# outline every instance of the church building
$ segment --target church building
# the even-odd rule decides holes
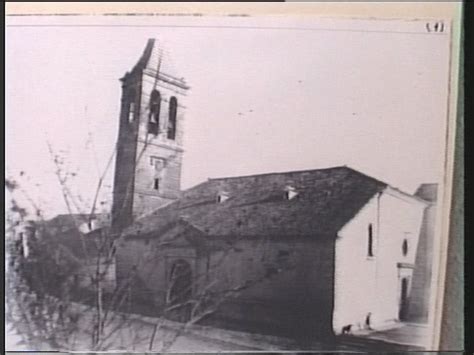
[[[420,230],[427,202],[419,197],[403,192],[361,172],[345,166],[323,169],[210,179],[182,192],[180,186],[183,146],[184,103],[188,86],[185,81],[167,70],[167,58],[162,55],[156,41],[149,40],[142,56],[134,68],[121,79],[123,89],[113,197],[112,228],[118,234],[116,258],[117,283],[123,283],[133,277],[135,302],[148,302],[158,309],[169,309],[176,320],[176,309],[183,308],[178,320],[195,320],[203,324],[216,324],[223,327],[276,335],[321,337],[340,333],[345,329],[378,329],[406,320]]]

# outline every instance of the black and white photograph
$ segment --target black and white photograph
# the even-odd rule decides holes
[[[450,118],[452,23],[445,19],[320,18],[308,16],[22,16],[8,18],[6,30],[6,351],[238,352],[275,351],[401,352],[438,350],[434,345],[443,243],[443,208],[449,196]]]

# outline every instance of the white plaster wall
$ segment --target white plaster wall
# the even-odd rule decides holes
[[[378,232],[377,223],[377,198],[374,198],[361,210],[354,220],[349,223],[338,235],[336,242],[335,253],[335,278],[333,328],[336,334],[340,333],[342,327],[348,324],[353,324],[356,329],[362,327],[365,318],[368,312],[373,312],[374,308],[373,300],[369,295],[375,290],[375,259],[367,257],[367,232],[369,223],[373,223],[374,241],[374,251],[376,256],[378,254],[377,241]]]
[[[335,264],[335,299],[333,319],[333,328],[336,333],[340,333],[342,327],[349,324],[353,324],[353,330],[363,328],[367,314],[371,313],[371,327],[376,328],[398,320],[400,287],[400,273],[410,276],[412,269],[398,269],[397,263],[414,264],[417,245],[425,204],[397,192],[389,188],[379,195],[373,197],[354,218],[340,230],[336,241]],[[371,222],[373,226],[374,244],[374,257],[368,257],[368,226]],[[407,255],[403,257],[402,246],[404,238],[408,239],[409,246]]]

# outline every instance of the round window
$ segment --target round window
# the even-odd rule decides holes
[[[406,256],[408,252],[408,243],[407,239],[404,239],[402,246],[402,252],[404,256]]]

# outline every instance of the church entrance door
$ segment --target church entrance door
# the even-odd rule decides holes
[[[190,316],[191,305],[188,302],[192,295],[192,270],[190,264],[186,261],[181,259],[176,261],[172,264],[169,276],[169,281],[167,302],[168,306],[166,306],[172,310],[169,313],[170,317],[174,320],[182,322],[189,320]]]
[[[401,285],[400,303],[399,310],[399,318],[401,321],[406,320],[408,313],[408,295],[409,279],[406,277],[401,279]]]

